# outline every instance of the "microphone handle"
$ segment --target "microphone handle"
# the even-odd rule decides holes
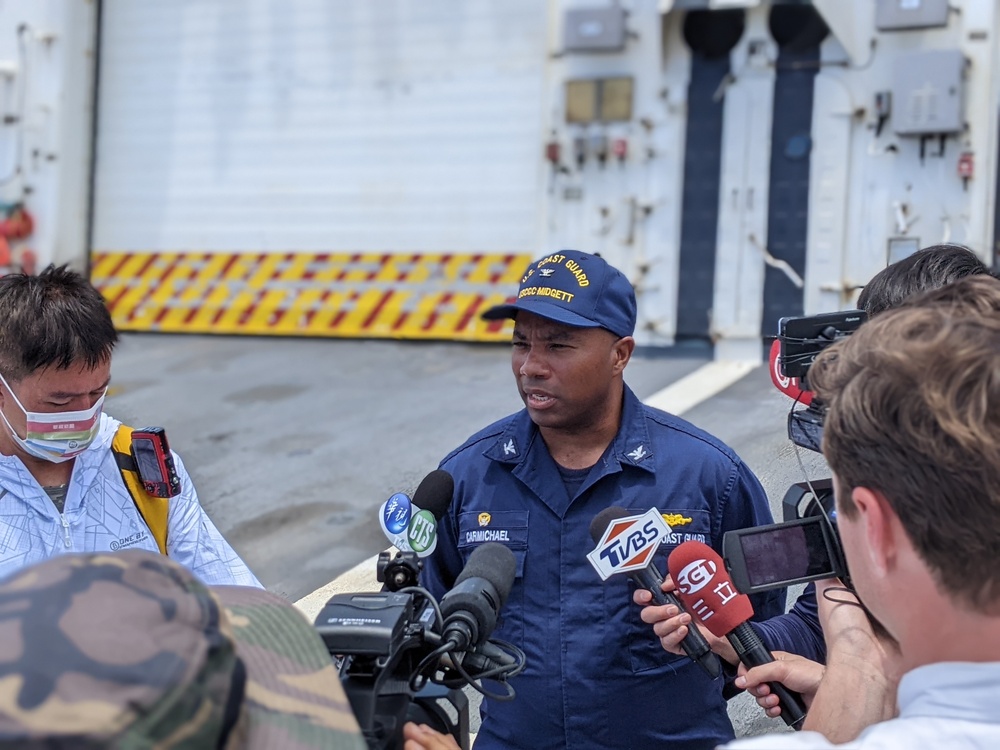
[[[514,657],[491,643],[487,641],[478,647],[461,653],[461,663],[470,676],[477,677],[484,672],[508,668],[518,663]]]
[[[688,633],[682,641],[681,646],[687,656],[701,667],[712,680],[721,674],[721,664],[718,656],[712,652],[708,643],[693,621],[688,627]],[[686,611],[680,601],[674,594],[662,591],[661,586],[663,580],[658,571],[650,565],[643,569],[634,571],[630,574],[636,585],[648,591],[652,594],[653,603],[657,605],[673,605],[681,612]]]
[[[726,635],[735,650],[741,662],[749,668],[772,662],[776,660],[747,621],[743,622]],[[798,729],[806,714],[806,708],[800,694],[790,690],[780,682],[767,683],[772,693],[780,697],[781,717],[788,726]]]

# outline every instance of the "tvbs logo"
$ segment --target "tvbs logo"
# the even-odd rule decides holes
[[[654,508],[641,515],[620,518],[610,523],[601,540],[595,549],[586,556],[603,580],[615,574],[644,568],[649,564],[662,538],[671,533],[671,528],[665,523],[658,509]]]
[[[610,541],[609,545],[599,551],[599,556],[611,567],[617,569],[627,560],[641,554],[645,558],[649,553],[650,547],[658,538],[658,533],[653,521],[647,521],[641,529],[631,530]]]

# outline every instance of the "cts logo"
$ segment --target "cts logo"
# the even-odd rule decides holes
[[[487,512],[483,512],[478,515],[478,522],[479,526],[484,527],[489,525],[491,521],[491,514]]]
[[[430,554],[435,550],[437,540],[436,529],[436,520],[431,512],[426,510],[419,510],[413,517],[410,522],[407,533],[407,539],[412,550],[422,557]]]
[[[654,508],[641,515],[619,518],[610,523],[597,547],[586,556],[601,577],[605,580],[613,574],[644,568],[649,564],[660,540],[671,532],[658,511]]]
[[[683,568],[678,575],[676,583],[683,594],[688,595],[696,593],[709,584],[712,580],[717,569],[715,562],[710,560],[700,559],[690,563]]]

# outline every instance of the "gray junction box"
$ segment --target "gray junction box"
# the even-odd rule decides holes
[[[893,127],[896,134],[918,136],[954,133],[964,130],[963,95],[963,80],[966,61],[960,49],[917,52],[899,56],[895,62],[892,93],[893,109]]]
[[[607,8],[579,8],[567,10],[564,17],[564,52],[618,52],[624,49],[626,41],[626,12],[623,8],[616,6]]]
[[[876,13],[876,25],[879,31],[885,31],[917,29],[947,26],[948,21],[949,5],[948,0],[877,0]]]

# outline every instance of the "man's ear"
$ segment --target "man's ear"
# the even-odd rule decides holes
[[[612,366],[614,375],[618,375],[624,370],[630,359],[635,347],[634,337],[627,336],[618,339],[614,342],[612,350]]]
[[[851,496],[859,515],[858,522],[865,537],[866,545],[866,552],[872,570],[883,577],[895,564],[898,551],[897,547],[896,530],[899,524],[894,524],[895,513],[882,493],[863,487],[855,487],[852,492]]]

